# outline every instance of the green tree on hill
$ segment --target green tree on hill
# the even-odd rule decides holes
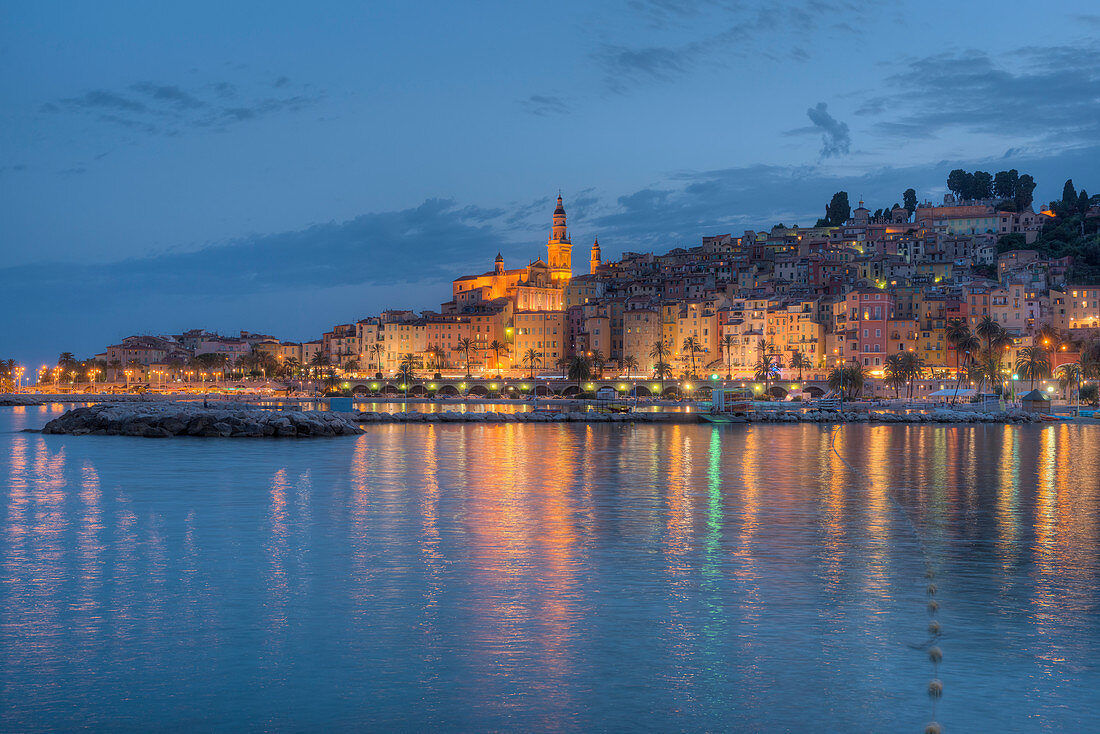
[[[903,193],[904,208],[908,211],[910,218],[917,207],[917,198],[915,190],[912,188],[908,188]]]

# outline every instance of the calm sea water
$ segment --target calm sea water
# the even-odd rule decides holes
[[[929,719],[925,558],[936,568],[945,694],[935,715],[947,731],[1098,731],[1100,720],[1100,429],[1089,426],[851,426],[840,429],[834,443],[851,470],[830,449],[830,429],[813,425],[372,425],[362,437],[306,441],[41,436],[16,431],[42,425],[57,408],[1,408],[0,436],[0,729],[24,731],[86,727],[102,730],[591,730],[920,731]]]

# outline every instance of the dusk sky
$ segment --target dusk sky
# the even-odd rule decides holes
[[[573,238],[575,270],[585,271],[589,245],[598,234],[605,258],[629,251],[696,245],[701,236],[784,224],[812,225],[832,193],[841,188],[873,209],[898,202],[909,185],[924,199],[942,199],[950,168],[1016,169],[1035,175],[1037,203],[1059,196],[1066,177],[1093,193],[1100,190],[1100,18],[1095,0],[1051,3],[715,2],[680,0],[526,3],[202,3],[55,3],[6,1],[0,8],[0,290],[0,355],[34,365],[53,361],[63,349],[88,357],[125,336],[203,327],[231,334],[243,328],[299,341],[387,308],[438,308],[455,276],[489,269],[498,250],[512,268],[544,254],[554,196],[562,190]]]

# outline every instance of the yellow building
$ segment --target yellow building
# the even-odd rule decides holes
[[[452,281],[452,300],[441,307],[444,313],[460,312],[500,298],[507,298],[512,301],[515,311],[564,310],[563,290],[571,279],[571,243],[567,232],[565,211],[559,195],[547,246],[547,261],[539,259],[523,268],[505,269],[502,255],[497,253],[493,270],[479,275],[467,275]]]
[[[567,332],[565,311],[531,311],[514,313],[514,339],[512,361],[515,369],[529,370],[531,364],[523,362],[531,349],[538,355],[538,361],[535,366],[535,372],[552,370],[559,359],[566,355],[566,344]]]

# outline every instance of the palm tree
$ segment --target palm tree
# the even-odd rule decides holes
[[[495,364],[498,374],[498,379],[500,376],[500,353],[503,351],[506,355],[508,352],[508,347],[504,342],[494,339],[489,344],[487,348],[495,353]]]
[[[808,369],[812,368],[812,364],[810,361],[802,351],[794,351],[791,356],[791,360],[789,364],[789,369],[798,369],[798,379],[801,383],[803,374],[803,369]]]
[[[1034,383],[1036,379],[1042,379],[1050,374],[1050,359],[1046,350],[1039,345],[1020,348],[1015,370],[1023,377],[1030,380],[1030,388],[1034,390]]]
[[[899,353],[887,357],[884,362],[883,371],[886,385],[895,388],[895,398],[900,397],[900,387],[906,383],[907,376],[904,361],[904,354]]]
[[[925,365],[925,361],[914,352],[906,352],[901,355],[901,371],[908,383],[907,390],[907,397],[912,398],[914,393],[914,382],[923,377]]]
[[[565,379],[568,367],[571,362],[571,357],[564,355],[555,360],[555,366],[561,369],[562,373],[562,378]]]
[[[695,357],[696,353],[704,351],[698,340],[693,336],[688,336],[683,341],[681,349],[690,356],[691,364],[691,377],[694,378],[696,371],[696,362]]]
[[[986,340],[986,346],[987,350],[992,349],[992,341],[1003,328],[990,315],[986,315],[980,320],[975,329],[977,336]]]
[[[403,357],[399,365],[397,376],[404,391],[404,398],[407,402],[410,382],[415,379],[415,373],[414,369],[415,363],[415,358],[413,354],[407,352]]]
[[[965,356],[965,360],[964,367],[968,367],[973,359],[973,354],[981,348],[981,341],[967,329],[960,337],[956,344],[957,373],[957,377],[955,393],[952,397],[952,405],[957,401],[958,392],[962,379],[962,371],[958,369],[959,352],[961,351]]]
[[[384,344],[376,342],[368,348],[369,353],[375,358],[376,373],[380,374],[382,371],[382,357],[385,351]]]
[[[543,360],[540,353],[533,348],[529,348],[524,354],[522,358],[522,363],[530,369],[530,379],[534,379],[534,369],[541,364]]]
[[[602,371],[606,361],[605,357],[599,349],[595,349],[588,356],[588,361],[592,371],[596,375],[597,379],[602,379]]]
[[[626,375],[628,376],[633,373],[636,374],[639,367],[639,361],[633,355],[627,355],[622,359],[620,364]]]
[[[968,340],[971,336],[970,330],[969,326],[965,320],[960,318],[949,319],[945,332],[946,341],[954,347],[956,356],[956,372],[958,373],[960,369],[960,365],[961,351],[960,344]]]
[[[1063,391],[1063,399],[1068,400],[1067,394],[1067,389],[1072,386],[1078,385],[1081,375],[1080,365],[1077,363],[1064,363],[1058,367],[1056,371],[1060,387]]]
[[[1035,337],[1035,342],[1037,346],[1041,346],[1050,351],[1055,351],[1064,340],[1059,330],[1051,324],[1043,324],[1040,328]]]
[[[769,383],[778,367],[778,364],[771,355],[764,354],[757,362],[755,368],[754,379],[763,381],[765,386],[764,391],[765,396],[769,395]]]
[[[862,390],[866,376],[865,370],[857,364],[850,366],[840,365],[831,370],[827,377],[827,384],[831,390],[842,393],[842,397],[846,395],[851,399]]]
[[[655,363],[665,361],[667,362],[671,352],[670,348],[663,340],[654,341],[649,353],[649,357],[654,360]]]
[[[1080,355],[1079,361],[1082,378],[1095,378],[1100,377],[1100,338],[1090,342],[1083,346]]]
[[[673,367],[670,362],[660,361],[654,365],[654,373],[662,383],[662,392],[664,386],[663,384],[664,380],[670,378],[674,372]]]
[[[469,338],[459,338],[457,342],[458,349],[462,350],[465,354],[466,374],[467,379],[471,378],[470,359],[470,351],[473,346],[473,341]]]
[[[578,354],[573,356],[569,361],[568,368],[568,376],[570,380],[575,380],[579,388],[583,381],[588,380],[591,374],[590,363],[586,357]]]
[[[736,337],[731,334],[724,334],[720,343],[725,356],[727,369],[726,379],[728,380],[732,379],[731,352],[736,343]],[[799,379],[801,380],[801,375]]]

